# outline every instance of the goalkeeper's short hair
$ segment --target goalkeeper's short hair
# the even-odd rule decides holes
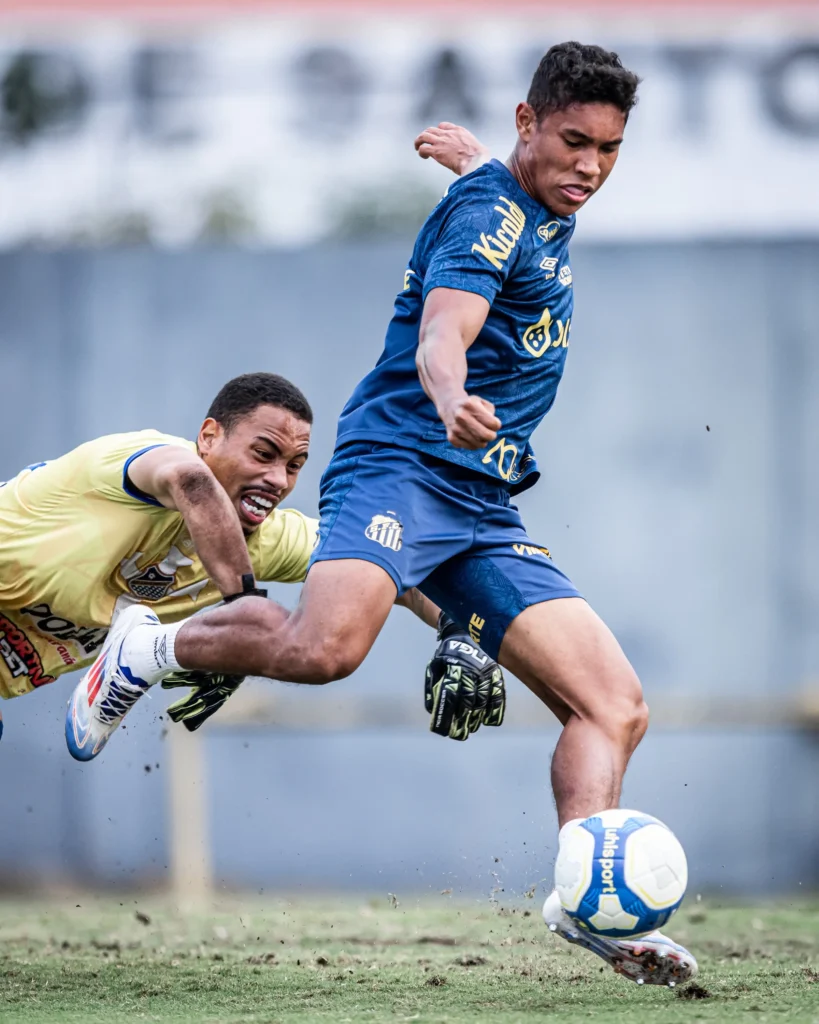
[[[226,432],[230,431],[239,419],[255,411],[259,406],[269,405],[289,411],[308,424],[313,424],[313,412],[308,400],[298,387],[280,375],[264,372],[242,374],[232,379],[223,386],[211,404],[207,416],[219,422]]]

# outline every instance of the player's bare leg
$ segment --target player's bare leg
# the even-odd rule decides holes
[[[501,645],[499,661],[525,682],[552,710],[564,726],[552,759],[552,782],[561,828],[571,829],[573,821],[618,805],[623,778],[629,759],[647,729],[648,715],[639,681],[613,635],[585,601],[576,599],[556,599],[529,607],[512,622]],[[686,950],[659,932],[633,940],[612,940],[583,931],[563,912],[557,893],[552,893],[544,903],[543,918],[553,932],[601,957],[619,973],[639,984],[675,985],[692,979],[697,973],[696,959]]]
[[[513,620],[505,635],[498,659],[547,704],[565,726],[552,758],[552,782],[560,825],[618,805],[622,781],[629,759],[647,729],[648,713],[638,678],[609,629],[581,598],[557,599],[530,606]]]
[[[395,601],[397,590],[392,578],[380,566],[358,559],[320,561],[310,569],[298,606],[292,613],[270,601],[248,597],[188,621],[175,637],[176,658],[184,668],[223,671],[244,675],[258,675],[295,682],[321,684],[348,676],[361,664],[381,629]]]
[[[365,658],[395,602],[397,589],[387,571],[359,558],[320,562],[311,569],[294,613],[264,598],[248,596],[207,613],[173,625],[161,624],[150,609],[135,605],[123,612],[111,630],[100,653],[71,696],[66,721],[66,740],[71,755],[80,760],[90,760],[98,755],[132,706],[149,688],[174,670],[199,670],[240,676],[255,675],[295,682],[321,684],[350,675]],[[416,592],[412,607],[422,618],[434,623],[432,606]]]

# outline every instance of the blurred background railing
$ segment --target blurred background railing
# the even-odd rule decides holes
[[[531,529],[614,629],[643,679],[656,718],[628,777],[625,801],[665,818],[686,844],[696,886],[729,891],[792,890],[819,885],[815,684],[819,674],[819,475],[816,470],[819,374],[819,11],[808,2],[774,10],[762,3],[712,6],[610,3],[572,11],[529,4],[418,6],[397,15],[387,4],[76,5],[0,4],[0,341],[0,478],[102,433],[150,426],[192,436],[216,390],[233,374],[261,368],[283,373],[304,389],[316,409],[314,451],[290,504],[314,514],[320,473],[331,452],[337,414],[358,379],[376,359],[415,231],[450,179],[413,155],[412,136],[431,120],[462,120],[503,156],[513,145],[513,110],[546,46],[573,37],[615,47],[646,80],[615,175],[579,219],[573,262],[576,307],[568,372],[558,402],[535,438],[545,478],[519,501]],[[179,858],[206,883],[233,887],[490,888],[525,890],[548,874],[555,841],[547,765],[557,732],[528,691],[513,682],[509,722],[459,745],[427,735],[422,702],[423,667],[434,645],[430,632],[399,609],[353,679],[315,690],[254,681],[218,726],[195,739],[167,731],[163,694],[141,703],[98,763],[76,766],[63,749],[61,717],[74,676],[2,707],[6,728],[0,754],[9,783],[0,790],[0,884],[165,884]],[[275,596],[292,605],[299,589],[278,587]]]

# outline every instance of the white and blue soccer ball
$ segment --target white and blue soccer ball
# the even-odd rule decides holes
[[[624,938],[642,935],[661,927],[680,906],[686,891],[688,875],[685,853],[679,841],[663,823],[651,816],[637,811],[616,809],[601,812],[580,822],[562,838],[555,868],[556,887],[564,910],[577,924],[591,932],[612,938]]]

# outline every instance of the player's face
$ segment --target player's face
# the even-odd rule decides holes
[[[228,494],[238,514],[245,534],[251,534],[293,489],[307,457],[310,439],[310,425],[289,411],[264,404],[240,419],[226,432],[218,422],[208,417],[203,424],[197,441],[200,454]]]
[[[538,122],[530,105],[522,103],[517,108],[517,124],[520,142],[515,154],[523,176],[522,185],[540,202],[557,216],[568,216],[577,212],[606,181],[616,162],[625,126],[625,115],[614,105],[606,103],[583,103],[546,114]]]

